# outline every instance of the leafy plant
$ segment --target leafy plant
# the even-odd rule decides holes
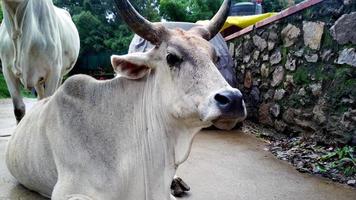
[[[222,0],[193,0],[189,1],[183,0],[160,0],[160,13],[165,19],[173,21],[178,21],[195,22],[199,20],[206,20],[211,18],[216,12],[219,8],[221,4]]]
[[[318,164],[317,168],[318,168],[320,172],[327,172],[334,169],[335,170],[341,171],[345,176],[350,176],[356,174],[356,159],[354,155],[355,155],[355,147],[347,146],[342,147],[344,148],[337,148],[336,150],[325,155],[320,158],[321,163]],[[333,161],[327,164],[322,164],[326,161]]]
[[[329,89],[327,92],[327,98],[330,105],[332,105],[333,109],[336,111],[344,112],[346,107],[342,101],[341,100],[342,98],[356,95],[356,81],[353,77],[355,76],[355,72],[349,67],[339,67],[341,68],[337,68],[334,74],[334,77],[330,83],[328,87]]]
[[[264,0],[263,2],[262,0],[262,5],[265,12],[277,12],[281,11],[289,6],[290,6],[287,1],[281,0]]]

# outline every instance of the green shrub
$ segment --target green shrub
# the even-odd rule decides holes
[[[0,99],[5,98],[9,98],[10,96],[10,94],[7,88],[7,87],[3,74],[0,74]]]

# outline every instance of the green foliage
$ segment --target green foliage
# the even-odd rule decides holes
[[[5,79],[2,73],[0,73],[0,99],[9,98],[10,98],[10,93],[9,93]],[[30,91],[26,90],[22,87],[21,88],[20,92],[22,96],[30,98],[35,98],[35,97]]]
[[[20,88],[21,86],[20,91],[20,93],[22,97],[32,98],[36,98],[36,96],[30,91],[26,89],[25,90],[21,84]]]
[[[1,1],[0,4],[0,23],[2,21],[3,17],[3,15],[1,5]]]
[[[334,74],[333,78],[330,82],[327,92],[327,99],[329,104],[333,106],[332,111],[340,112],[344,112],[346,108],[346,105],[341,101],[343,98],[347,98],[356,96],[356,79],[354,78],[356,74],[355,75],[356,72],[352,69],[346,66],[342,67],[337,68]]]
[[[337,148],[336,150],[325,155],[320,158],[320,162],[317,166],[320,171],[323,172],[327,172],[331,170],[336,170],[341,172],[346,176],[351,176],[356,174],[356,164],[355,151],[355,147],[347,146],[342,147],[344,148]]]
[[[278,12],[288,7],[293,3],[288,0],[263,0],[262,2],[263,12]],[[232,2],[234,3],[243,2],[252,2],[249,0],[236,0]],[[302,0],[298,0],[300,1]]]
[[[294,93],[290,95],[288,99],[289,100],[285,100],[282,102],[285,106],[286,104],[288,107],[297,108],[298,108],[303,105],[301,104],[300,100],[300,96],[296,93]]]
[[[311,83],[312,82],[311,79],[315,80],[316,81],[322,81],[332,79],[330,78],[334,76],[335,75],[331,72],[326,71],[322,65],[323,64],[312,64],[309,66],[299,66],[295,72],[294,75],[294,80],[297,85],[299,85],[303,86]]]
[[[302,12],[303,18],[309,19],[312,18],[312,14],[313,15],[315,11],[311,9],[305,9],[303,12],[302,10],[303,14]]]
[[[337,50],[338,46],[336,42],[334,42],[334,40],[332,36],[331,35],[330,31],[324,31],[324,32],[321,44],[322,44],[322,47],[325,48],[336,50]]]
[[[216,13],[220,6],[223,0],[193,0],[189,1],[183,0],[160,0],[160,14],[166,19],[172,21],[195,22],[199,20],[205,20],[209,19]]]
[[[0,99],[5,98],[9,98],[10,96],[10,94],[7,88],[7,87],[3,74],[0,74]]]
[[[161,0],[160,3],[160,9],[161,15],[163,15],[165,19],[172,21],[190,21],[185,18],[187,18],[186,13],[186,1],[178,0],[177,1],[171,0]]]
[[[129,45],[134,33],[129,28],[121,19],[118,14],[115,4],[112,0],[54,0],[54,4],[67,10],[71,13],[73,20],[77,27],[80,35],[81,47],[80,56],[75,69],[83,69],[87,70],[85,66],[89,60],[93,60],[91,55],[114,54],[123,54],[127,53]],[[131,0],[131,2],[138,12],[151,21],[160,21],[160,18],[158,8],[158,0]],[[100,63],[95,64],[98,69],[100,68],[111,69],[110,62]],[[87,72],[85,71],[76,71],[79,72]]]
[[[284,65],[286,64],[289,50],[288,49],[287,47],[282,47],[281,50],[281,55],[282,57],[281,64]]]
[[[310,83],[309,77],[308,74],[308,70],[305,66],[301,66],[300,68],[299,66],[294,74],[294,80],[297,85],[305,85],[309,83]]]
[[[281,104],[287,107],[296,108],[308,108],[314,105],[315,101],[315,100],[312,96],[310,90],[309,92],[307,89],[306,94],[302,99],[301,97],[297,92],[291,93],[289,97],[282,100]]]
[[[263,0],[262,4],[264,13],[265,12],[278,12],[286,8],[290,5],[290,2],[286,0]]]
[[[140,14],[144,16],[148,19],[153,22],[161,21],[161,16],[159,14],[159,9],[158,11],[159,4],[159,0],[146,0],[142,7]]]
[[[124,51],[119,52],[121,53],[125,53],[128,46],[131,41],[133,33],[123,25],[120,25],[117,30],[114,30],[113,35],[114,36],[103,41],[106,48],[111,49],[123,50],[124,48]]]
[[[90,51],[99,52],[99,51],[104,49],[103,41],[103,37],[102,33],[105,28],[99,19],[95,16],[89,11],[83,11],[79,14],[73,16],[73,20],[76,25],[78,30],[80,34],[81,42],[81,52],[85,52]]]

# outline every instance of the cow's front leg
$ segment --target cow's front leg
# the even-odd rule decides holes
[[[190,190],[190,187],[179,177],[175,176],[172,182],[171,187],[171,192],[174,196],[179,197],[183,196],[185,192]]]
[[[59,86],[60,83],[59,83],[61,79],[60,70],[56,69],[54,69],[49,75],[47,78],[46,83],[45,81],[44,97],[48,97],[52,95],[56,90]]]
[[[37,84],[35,87],[36,93],[37,91],[37,96],[38,100],[40,100],[44,98],[45,96],[45,90],[43,82],[42,84]]]
[[[81,193],[75,190],[77,189],[75,189],[77,185],[76,186],[71,184],[71,183],[58,182],[55,186],[53,191],[52,193],[51,200],[98,200],[83,194],[79,194]]]
[[[25,114],[25,105],[23,101],[22,97],[20,93],[20,81],[7,67],[3,67],[3,72],[8,89],[11,96],[14,108],[14,113],[17,123],[19,123]]]

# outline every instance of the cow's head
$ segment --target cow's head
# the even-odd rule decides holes
[[[246,110],[241,92],[237,89],[230,87],[216,68],[215,64],[218,60],[215,50],[208,41],[217,34],[225,21],[231,4],[231,0],[225,0],[222,6],[207,26],[203,26],[195,27],[188,31],[177,29],[173,30],[165,28],[159,23],[151,23],[138,14],[127,0],[115,0],[121,16],[135,33],[154,44],[156,47],[145,53],[134,53],[122,56],[112,56],[112,64],[116,72],[121,76],[131,79],[139,79],[144,77],[148,74],[157,76],[160,87],[163,90],[162,95],[171,111],[175,117],[198,123],[200,127],[209,126],[213,124],[219,128],[230,129],[238,122],[246,118]]]

